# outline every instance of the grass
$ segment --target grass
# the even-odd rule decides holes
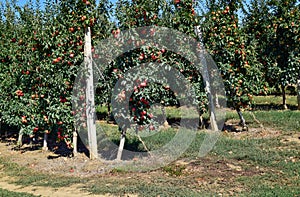
[[[28,194],[29,193],[17,192],[13,192],[8,190],[2,189],[0,187],[0,196],[3,197],[37,197],[36,195]]]
[[[233,184],[240,185],[248,189],[242,192],[240,196],[290,196],[294,194],[299,194],[297,187],[300,183],[297,179],[299,175],[298,169],[300,169],[299,163],[295,163],[288,161],[284,161],[300,152],[300,148],[296,146],[279,151],[274,148],[287,146],[278,139],[250,139],[240,140],[230,138],[223,134],[219,139],[214,149],[207,157],[219,160],[224,160],[236,163],[241,163],[246,165],[242,167],[253,167],[258,166],[264,169],[264,174],[250,177],[238,177]],[[81,180],[80,178],[48,175],[38,173],[12,163],[0,157],[0,162],[4,167],[5,173],[11,176],[20,178],[16,183],[22,185],[37,185],[51,187],[66,187],[72,184],[80,183],[87,184],[85,189],[95,194],[105,194],[110,193],[114,195],[135,194],[139,194],[139,196],[171,196],[175,194],[178,196],[213,196],[218,191],[195,187],[191,190],[185,186],[192,183],[189,179],[184,177],[184,166],[180,166],[172,164],[166,166],[161,169],[164,172],[168,173],[171,177],[161,175],[153,177],[149,180],[145,180],[135,177],[130,173],[117,171],[113,172],[116,176],[101,176]],[[158,148],[170,140],[176,132],[173,128],[149,137],[145,138],[145,142],[153,149]],[[205,135],[205,132],[199,132],[193,143],[186,153],[182,155],[182,159],[196,159],[199,147]],[[104,124],[105,130],[116,139],[119,137],[117,127]],[[128,180],[127,176],[133,176]],[[281,185],[282,182],[288,186]],[[94,180],[91,184],[88,182]]]
[[[282,103],[282,96],[254,96],[253,99],[254,99],[254,103],[258,105],[281,105]],[[296,106],[297,104],[297,96],[293,96],[287,95],[286,98],[287,99],[286,101],[288,105],[292,106]]]
[[[282,96],[254,96],[253,99],[254,103],[253,107],[254,109],[263,110],[274,110],[283,109],[283,107]],[[288,109],[292,109],[293,110],[297,109],[297,96],[293,96],[287,95],[286,98],[286,102]]]
[[[288,132],[299,132],[300,130],[300,111],[294,110],[274,110],[262,111],[259,110],[251,112],[255,115],[256,119],[260,121],[265,127],[271,128],[278,129]],[[258,127],[259,125],[255,122],[253,117],[249,111],[244,111],[243,114],[246,121],[249,124],[253,127]],[[236,112],[227,112],[226,115],[226,120],[233,119],[239,120],[239,118]]]
[[[270,197],[277,196],[291,196],[291,197],[299,195],[300,191],[299,187],[297,185],[293,186],[288,185],[284,185],[285,183],[280,184],[279,181],[275,183],[271,183],[275,181],[274,180],[275,176],[270,177],[271,179],[264,178],[260,176],[261,177],[256,176],[251,179],[248,178],[250,177],[243,177],[238,180],[241,182],[247,183],[250,187],[251,193],[247,192],[243,192],[240,196],[266,196]],[[282,177],[277,177],[281,180],[282,180]]]
[[[0,157],[0,163],[2,166],[2,170],[9,176],[20,178],[18,180],[13,182],[16,184],[27,186],[31,185],[40,186],[46,186],[55,188],[64,187],[71,186],[69,185],[80,183],[84,183],[85,181],[86,180],[75,179],[68,177],[38,173],[28,168],[20,166],[18,164],[10,162],[7,158]]]
[[[300,167],[299,156],[300,148],[299,144],[287,143],[282,142],[283,135],[295,134],[300,132],[300,111],[287,110],[283,111],[277,110],[256,110],[252,113],[265,127],[283,131],[281,136],[277,137],[263,138],[259,139],[250,137],[240,139],[234,138],[226,133],[222,133],[213,149],[208,155],[201,159],[198,158],[199,149],[204,138],[207,133],[202,131],[198,131],[195,138],[188,149],[179,159],[184,160],[210,161],[207,165],[216,165],[218,161],[222,161],[239,165],[246,172],[253,172],[253,175],[245,175],[233,176],[227,167],[223,173],[227,177],[223,177],[226,181],[218,188],[213,188],[210,184],[202,186],[197,184],[194,178],[199,177],[206,176],[206,171],[200,171],[189,175],[185,174],[186,166],[171,164],[165,166],[153,172],[136,174],[118,170],[112,170],[110,175],[101,175],[94,177],[82,179],[78,177],[69,177],[45,174],[34,172],[29,169],[10,162],[8,158],[4,158],[0,157],[0,163],[3,167],[2,171],[7,175],[19,178],[16,183],[22,185],[35,185],[51,187],[66,187],[72,184],[76,184],[80,183],[85,184],[85,189],[95,194],[105,194],[109,193],[113,195],[122,196],[125,194],[137,194],[141,196],[214,196],[236,187],[243,187],[242,191],[234,194],[241,196],[296,196],[300,194],[300,175],[299,171]],[[176,129],[171,128],[142,138],[150,150],[158,149],[170,141],[176,133]],[[101,127],[107,137],[117,145],[120,137],[120,133],[117,126],[105,123],[101,123]],[[134,150],[145,151],[142,145],[132,131],[127,136],[125,148]],[[255,97],[256,104],[270,104],[279,105],[280,99],[277,100],[272,97],[263,98],[259,97]],[[259,127],[250,112],[246,111],[243,113],[249,127]],[[167,108],[166,113],[169,118],[179,118],[182,112],[177,108]],[[236,112],[229,112],[225,115],[227,120],[232,119],[238,120],[238,116]],[[0,189],[0,196],[18,196],[18,194],[10,193],[8,191]],[[294,96],[288,99],[288,104],[292,106],[296,105]],[[220,175],[217,175],[208,177],[212,180],[212,186],[214,181],[218,180]],[[290,158],[297,158],[296,162]],[[102,107],[100,110],[105,111]]]

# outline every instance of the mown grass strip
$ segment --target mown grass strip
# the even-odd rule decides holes
[[[15,192],[0,188],[0,196],[3,197],[39,197],[37,196],[32,194],[21,192]]]

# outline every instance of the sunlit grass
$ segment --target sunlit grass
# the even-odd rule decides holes
[[[248,137],[244,139],[238,139],[231,137],[225,133],[221,134],[213,149],[205,158],[221,160],[232,163],[237,163],[244,168],[257,168],[262,169],[261,172],[252,176],[240,176],[234,180],[234,184],[247,189],[238,194],[241,196],[296,196],[300,193],[299,189],[300,181],[299,176],[300,162],[292,162],[291,158],[299,159],[297,156],[300,151],[300,146],[291,143],[287,144],[282,142],[283,135],[287,135],[300,133],[300,111],[294,110],[256,110],[252,112],[248,111],[243,112],[249,128],[258,128],[259,124],[254,119],[252,113],[266,128],[283,131],[281,136],[257,139]],[[192,183],[186,178],[182,166],[170,164],[157,171],[161,172],[165,172],[175,176],[172,179],[162,174],[158,177],[152,177],[150,181],[132,177],[132,174],[126,171],[114,171],[118,176],[107,175],[82,179],[79,177],[69,177],[39,173],[11,162],[6,158],[0,157],[0,162],[2,170],[7,175],[17,178],[15,183],[21,185],[37,185],[57,188],[62,187],[67,187],[73,184],[86,184],[84,189],[95,194],[109,194],[118,196],[126,194],[135,194],[142,196],[177,196],[213,196],[219,192],[215,190],[202,192],[196,185],[194,189],[187,189],[186,186]],[[179,129],[169,128],[164,130],[142,138],[150,151],[159,149],[170,141],[177,133]],[[196,131],[196,136],[188,149],[179,159],[188,160],[202,160],[198,157],[199,149],[208,131]],[[109,140],[118,145],[120,138],[120,132],[117,124],[110,124],[103,121],[98,123],[98,127],[102,129]],[[125,148],[131,149],[135,151],[146,151],[132,130],[127,134]],[[277,101],[271,96],[269,97],[254,97],[256,102],[262,104],[280,104],[280,96]],[[168,118],[180,118],[182,112],[176,107],[166,108],[166,113]],[[238,120],[239,118],[236,112],[232,111],[228,111],[226,115],[226,120]],[[17,196],[19,194],[0,189],[0,196]],[[296,103],[295,97],[288,97],[288,104],[295,105]],[[101,112],[106,112],[104,108],[100,108]],[[224,187],[229,187],[225,181]],[[151,176],[151,172],[150,174],[143,175]]]
[[[4,189],[1,189],[0,187],[0,196],[3,197],[36,197],[38,196],[22,192],[15,192]]]

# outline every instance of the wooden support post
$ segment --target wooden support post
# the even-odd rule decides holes
[[[23,140],[22,142],[23,136],[23,128],[21,128],[19,132],[18,141],[17,142],[17,146],[21,147],[23,144]]]
[[[48,151],[48,142],[47,144],[48,136],[48,135],[45,131],[44,136],[43,142],[43,146],[42,150],[44,151]]]
[[[120,141],[119,147],[116,160],[120,161],[122,156],[123,151],[125,143],[126,131],[122,130]]]
[[[88,139],[89,143],[90,159],[94,159],[98,158],[97,144],[97,140],[95,118],[95,105],[94,98],[93,69],[92,65],[91,38],[91,31],[90,27],[86,27],[85,30],[85,36],[84,57],[84,61],[85,67],[87,71],[86,88],[86,111],[87,119]]]
[[[77,147],[78,141],[78,135],[76,129],[73,133],[73,152],[74,156],[77,154],[78,150],[78,145]]]

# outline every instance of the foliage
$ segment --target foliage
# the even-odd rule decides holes
[[[94,60],[102,58],[94,49],[102,39],[112,36],[117,39],[122,31],[133,28],[153,25],[167,27],[187,34],[198,40],[193,27],[201,25],[203,33],[203,41],[207,50],[211,54],[223,77],[227,96],[228,103],[235,108],[246,107],[252,103],[253,94],[266,94],[269,87],[277,87],[295,83],[299,75],[299,33],[300,29],[299,18],[299,4],[296,0],[276,1],[271,0],[265,1],[252,0],[247,8],[238,0],[233,1],[217,0],[207,1],[207,10],[203,11],[200,15],[196,13],[200,5],[196,1],[188,0],[140,1],[118,0],[114,11],[108,1],[64,0],[59,1],[47,0],[42,7],[38,0],[35,5],[29,2],[23,6],[18,6],[15,1],[8,1],[1,3],[0,16],[1,43],[0,60],[0,109],[1,121],[12,126],[18,126],[24,133],[32,136],[36,134],[49,133],[60,140],[66,140],[70,146],[73,129],[74,115],[84,119],[85,115],[76,111],[72,111],[71,98],[75,78],[84,58],[83,51],[85,27],[92,27],[92,48]],[[115,83],[125,76],[136,84],[133,90],[120,90],[119,98],[130,97],[129,108],[123,110],[130,111],[130,118],[139,125],[155,126],[155,116],[151,111],[151,105],[158,104],[162,106],[179,105],[177,94],[164,80],[159,83],[152,83],[138,73],[134,76],[126,76],[127,71],[147,63],[169,65],[180,73],[194,87],[199,114],[207,112],[207,100],[202,78],[196,67],[184,57],[170,50],[153,45],[139,42],[134,50],[125,53],[115,59],[102,72],[103,78],[99,79],[96,90],[97,104],[103,105],[109,103],[111,98],[111,91]],[[237,13],[243,7],[245,17],[242,22]],[[112,24],[112,19],[116,20],[117,24]],[[81,101],[86,100],[82,94]]]
[[[280,1],[262,1],[252,0],[245,11],[246,16],[244,21],[245,31],[248,35],[248,43],[256,43],[257,58],[264,66],[263,70],[265,79],[271,87],[278,89],[281,88],[285,95],[284,88],[290,84],[296,84],[297,79],[300,77],[299,46],[299,33],[300,29],[299,18],[299,2],[294,0]]]
[[[262,91],[265,84],[263,79],[262,65],[256,60],[255,43],[247,46],[247,34],[244,33],[242,27],[240,27],[237,12],[241,5],[239,1],[232,1],[229,3],[224,2],[219,4],[217,4],[212,1],[209,5],[209,11],[205,16],[203,24],[203,40],[207,49],[212,56],[218,67],[223,77],[228,101],[230,105],[236,108],[242,107],[247,107],[251,102],[253,93],[254,95]]]
[[[78,68],[82,65],[83,59],[85,27],[90,26],[94,32],[92,35],[94,39],[94,45],[99,40],[105,37],[107,29],[102,27],[105,23],[107,28],[110,28],[106,13],[105,1],[101,1],[97,6],[94,1],[78,1],[78,2],[63,0],[56,3],[50,0],[45,2],[45,9],[35,8],[30,4],[20,7],[15,4],[11,5],[7,3],[2,16],[1,27],[2,30],[1,43],[3,47],[0,54],[1,64],[1,72],[0,76],[1,80],[1,111],[2,121],[14,126],[22,127],[25,134],[32,135],[45,132],[48,133],[53,132],[53,135],[58,137],[58,140],[66,140],[67,144],[71,145],[70,140],[73,130],[73,115],[77,112],[72,112],[71,97],[74,80],[77,74]]]
[[[123,100],[130,96],[129,109],[125,107],[123,112],[130,111],[131,119],[139,125],[148,125],[153,131],[153,121],[155,117],[150,111],[150,106],[154,104],[159,104],[163,106],[174,105],[179,105],[178,100],[174,91],[166,81],[154,79],[155,83],[147,78],[142,72],[137,70],[133,75],[127,74],[134,69],[148,63],[154,63],[162,65],[169,65],[177,70],[195,87],[199,109],[201,114],[207,110],[205,101],[206,97],[203,87],[202,79],[194,65],[193,65],[182,56],[172,51],[149,44],[144,44],[143,40],[136,42],[136,48],[117,57],[112,64],[103,71],[105,77],[99,81],[101,91],[104,92],[103,98],[109,98],[111,94],[110,90],[117,81],[122,81],[127,84],[134,82],[134,88],[128,88],[120,89],[116,99]],[[182,1],[178,3],[171,1],[131,1],[119,0],[116,5],[116,16],[118,20],[118,27],[111,32],[115,38],[119,37],[121,32],[130,28],[134,28],[153,25],[165,26],[184,32],[182,33],[192,34],[195,38],[194,28],[199,18],[195,13],[194,8],[195,4],[191,1]],[[155,30],[146,36],[146,32],[141,31],[141,36],[150,37],[155,34]],[[150,70],[146,75],[152,77]],[[107,101],[107,99],[100,99],[103,101]],[[127,42],[134,42],[132,39]],[[147,69],[141,67],[143,71]],[[126,122],[124,119],[122,122]]]

